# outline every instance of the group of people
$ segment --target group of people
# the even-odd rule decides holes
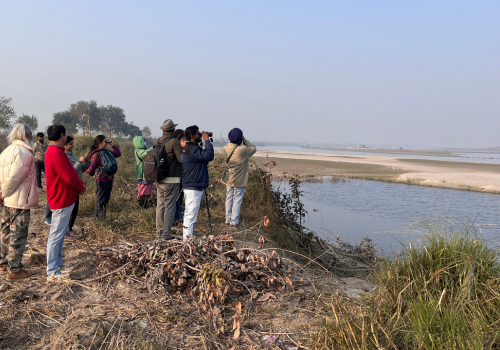
[[[0,155],[0,201],[2,206],[1,227],[1,250],[0,271],[7,272],[7,281],[28,278],[32,273],[22,265],[22,259],[27,243],[31,209],[37,209],[39,204],[38,190],[42,189],[41,172],[45,172],[47,201],[45,213],[45,223],[51,226],[47,244],[47,281],[55,281],[65,277],[72,272],[72,268],[63,265],[62,252],[65,238],[76,239],[78,235],[73,228],[78,213],[79,196],[85,194],[86,186],[82,179],[83,171],[96,179],[96,198],[94,217],[98,220],[104,217],[112,192],[114,176],[117,170],[116,158],[121,156],[120,149],[103,135],[98,135],[89,151],[82,157],[74,156],[75,139],[67,133],[63,125],[53,125],[47,128],[48,145],[44,141],[44,133],[37,133],[37,142],[33,143],[32,131],[26,124],[16,124],[7,138],[9,145]],[[149,149],[143,136],[134,137],[139,204],[145,208],[155,181],[157,186],[156,229],[159,238],[166,240],[174,239],[172,229],[175,220],[182,224],[184,241],[193,238],[193,227],[197,219],[203,192],[209,185],[208,163],[214,159],[214,149],[208,134],[200,131],[196,124],[183,130],[177,129],[172,120],[168,118],[161,127],[163,134]],[[225,158],[226,168],[221,180],[227,187],[225,225],[238,227],[240,209],[245,188],[248,183],[249,159],[256,151],[255,145],[245,139],[241,130],[235,127],[228,133],[229,143],[221,149]],[[153,182],[145,176],[144,167],[148,153],[155,149],[161,151],[162,176]],[[180,195],[184,194],[184,215],[180,209]]]
[[[66,277],[73,269],[63,266],[62,255],[64,238],[76,238],[73,229],[79,206],[79,196],[85,193],[86,187],[82,177],[84,171],[96,178],[97,196],[95,207],[95,218],[103,217],[110,198],[113,176],[103,171],[101,152],[110,152],[115,157],[122,155],[112,141],[108,143],[103,135],[98,135],[95,139],[94,144],[84,157],[78,158],[73,152],[75,139],[67,133],[63,125],[52,125],[47,130],[48,146],[44,141],[44,133],[37,133],[38,140],[34,145],[31,129],[26,125],[17,123],[7,138],[9,145],[0,155],[0,186],[2,210],[1,227],[1,250],[0,271],[7,271],[7,280],[17,280],[31,277],[31,272],[23,267],[22,259],[27,243],[31,209],[39,208],[38,189],[42,190],[41,172],[45,173],[47,199],[45,221],[51,227],[47,243],[47,281],[53,281]],[[112,151],[106,150],[108,144],[112,147]]]
[[[153,181],[148,181],[144,174],[144,162],[147,154],[157,147],[164,152],[165,177],[157,180],[156,232],[160,238],[166,240],[174,239],[172,228],[175,220],[182,224],[183,240],[190,240],[193,236],[193,228],[197,218],[203,193],[209,184],[208,163],[214,159],[214,149],[207,132],[200,132],[197,125],[189,126],[184,130],[175,128],[179,126],[170,119],[166,119],[160,128],[163,133],[153,147],[147,148],[144,138],[140,135],[134,138],[139,205],[144,206],[153,188]],[[226,210],[226,221],[222,224],[234,227],[239,226],[239,214],[245,188],[248,183],[249,159],[256,151],[255,146],[249,141],[244,138],[243,133],[239,128],[233,128],[228,135],[230,141],[222,150],[225,157],[227,168],[221,181],[227,185]],[[183,195],[184,201],[184,214],[180,214],[180,201]],[[203,147],[200,145],[203,138]]]

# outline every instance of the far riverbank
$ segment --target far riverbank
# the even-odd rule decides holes
[[[257,166],[262,167],[277,176],[287,173],[299,174],[305,176],[309,175],[324,176],[339,176],[420,185],[492,193],[500,193],[500,164],[479,163],[475,162],[446,161],[423,159],[416,159],[367,155],[336,154],[270,150],[268,151],[258,151],[253,158]],[[272,161],[276,162],[276,166],[272,166]]]

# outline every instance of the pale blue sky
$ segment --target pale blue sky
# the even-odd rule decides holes
[[[184,127],[195,123],[205,130],[221,131],[225,137],[232,126],[240,126],[250,140],[284,141],[308,139],[334,143],[403,144],[421,144],[429,146],[500,146],[500,1],[160,1],[0,1],[0,95],[12,97],[17,113],[38,114],[42,126],[49,125],[54,112],[63,110],[76,101],[94,99],[100,104],[113,104],[123,108],[129,120],[142,127],[148,124],[157,135],[163,119],[171,118]]]

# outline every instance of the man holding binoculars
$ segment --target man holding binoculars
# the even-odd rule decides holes
[[[209,183],[208,163],[214,159],[214,149],[210,139],[210,133],[206,132],[200,133],[198,126],[194,125],[185,129],[185,140],[180,141],[183,148],[181,156],[182,170],[182,181],[185,197],[185,209],[183,221],[183,241],[193,238],[193,227],[196,222],[204,189],[208,187]],[[204,150],[199,146],[202,137],[204,141]]]

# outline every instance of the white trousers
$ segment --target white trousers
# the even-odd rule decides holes
[[[183,240],[185,241],[193,237],[193,226],[196,221],[200,206],[203,191],[196,190],[192,190],[184,189],[184,194],[185,208],[183,222]]]

